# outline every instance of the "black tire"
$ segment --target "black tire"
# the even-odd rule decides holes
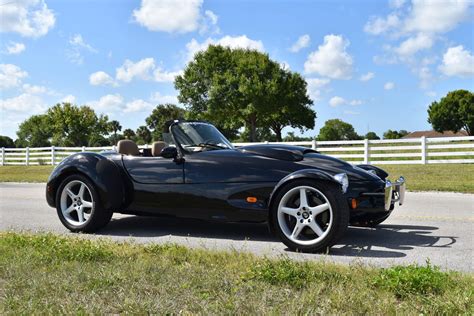
[[[114,212],[103,208],[97,191],[93,183],[85,176],[78,174],[73,175],[69,176],[62,181],[56,193],[56,208],[58,216],[63,225],[72,232],[94,233],[108,224]],[[85,184],[91,195],[93,200],[93,206],[90,211],[89,219],[83,225],[72,225],[65,217],[61,208],[61,195],[66,186],[73,181],[79,181]]]
[[[304,179],[291,182],[283,186],[277,193],[271,208],[271,220],[274,232],[286,246],[292,250],[303,252],[319,252],[326,251],[338,241],[343,236],[347,229],[349,221],[349,208],[338,185],[326,182],[322,182]],[[287,192],[300,186],[304,186],[313,188],[319,191],[325,196],[331,207],[333,219],[332,225],[324,230],[325,237],[313,244],[307,245],[301,245],[289,239],[285,234],[280,226],[278,214],[278,210],[280,202]],[[325,233],[329,229],[328,234]],[[312,219],[317,220],[316,217]]]

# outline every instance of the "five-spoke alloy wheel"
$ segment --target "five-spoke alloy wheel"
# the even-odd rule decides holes
[[[89,179],[81,175],[77,174],[68,177],[61,183],[57,191],[56,198],[56,206],[58,215],[63,225],[73,232],[93,232],[105,226],[110,220],[113,212],[103,209],[99,201],[99,196],[94,186]]]
[[[272,207],[273,222],[275,230],[285,244],[290,248],[295,250],[311,252],[324,250],[328,247],[332,246],[342,235],[346,229],[348,224],[349,215],[348,207],[344,200],[341,190],[336,185],[328,183],[320,183],[308,180],[297,180],[285,186],[278,192]]]

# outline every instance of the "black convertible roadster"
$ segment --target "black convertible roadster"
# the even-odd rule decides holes
[[[403,204],[405,192],[405,180],[401,176],[394,184],[387,180],[388,173],[372,165],[355,166],[305,147],[265,144],[235,148],[213,125],[206,122],[175,120],[166,124],[163,136],[165,141],[155,142],[150,149],[141,149],[132,140],[123,140],[118,143],[117,150],[99,153],[83,152],[69,156],[56,167],[49,178],[46,190],[46,198],[49,205],[56,208],[60,221],[72,232],[94,232],[106,225],[114,212],[139,215],[161,215],[231,222],[267,222],[269,227],[289,248],[301,251],[319,251],[331,246],[344,234],[348,225],[375,226],[388,218],[396,203]]]

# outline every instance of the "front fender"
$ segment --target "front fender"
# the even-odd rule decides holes
[[[303,169],[294,172],[286,176],[277,183],[270,196],[269,208],[271,208],[274,197],[280,188],[287,183],[299,179],[306,179],[328,181],[337,185],[340,186],[339,182],[335,180],[333,176],[327,172],[319,169]]]
[[[50,206],[55,207],[55,202],[56,192],[63,180],[68,176],[74,174],[81,174],[87,176],[94,184],[99,194],[103,208],[116,210],[120,208],[125,201],[125,195],[124,180],[121,175],[120,169],[114,162],[99,154],[88,152],[83,152],[72,155],[63,160],[52,172],[48,180],[46,192],[47,201]]]

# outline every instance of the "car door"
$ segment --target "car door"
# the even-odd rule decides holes
[[[128,208],[134,212],[140,212],[154,214],[175,215],[179,216],[186,207],[187,203],[185,201],[186,194],[184,188],[184,164],[168,158],[158,157],[147,157],[123,156],[123,164],[133,182],[133,196],[132,201]]]

